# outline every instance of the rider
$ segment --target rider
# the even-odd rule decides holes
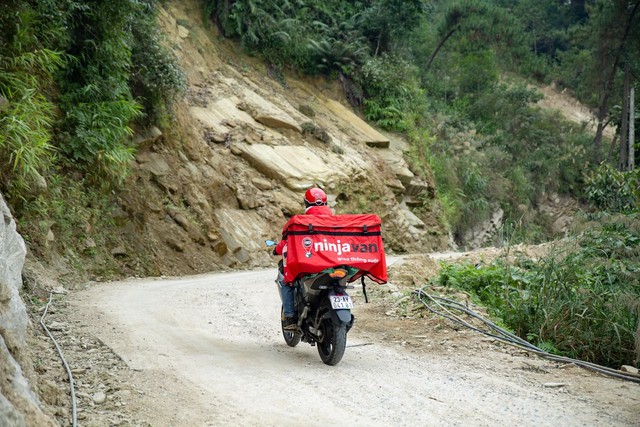
[[[304,197],[305,211],[305,215],[333,215],[331,208],[327,206],[327,195],[322,189],[315,187],[307,190]],[[284,329],[292,331],[297,330],[297,321],[298,323],[297,313],[294,301],[294,292],[293,283],[285,283],[281,286],[285,318]],[[286,240],[281,240],[274,250],[274,254],[283,255],[283,251],[286,245]],[[286,257],[286,251],[284,256]]]

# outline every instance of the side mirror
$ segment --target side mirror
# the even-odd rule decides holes
[[[276,246],[277,244],[278,243],[272,240],[266,240],[265,242],[266,246],[270,247],[272,246]]]

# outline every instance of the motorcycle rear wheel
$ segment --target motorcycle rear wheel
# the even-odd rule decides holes
[[[323,323],[323,333],[322,335],[324,338],[322,342],[318,342],[317,349],[320,357],[325,364],[334,366],[340,362],[344,354],[346,347],[346,342],[347,332],[345,324],[336,325],[330,320],[325,320]]]
[[[290,331],[284,329],[284,306],[281,309],[281,326],[284,340],[288,346],[293,347],[297,346],[301,339],[301,335],[302,334]]]

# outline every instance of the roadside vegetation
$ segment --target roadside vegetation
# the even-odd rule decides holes
[[[86,0],[48,0],[44,1],[16,1],[3,5],[0,17],[0,190],[15,211],[22,232],[36,250],[45,248],[47,232],[55,231],[56,240],[73,262],[89,229],[103,230],[100,235],[108,239],[115,204],[113,191],[121,185],[128,175],[136,148],[132,138],[135,129],[143,129],[151,125],[163,126],[169,122],[172,104],[186,87],[183,73],[172,54],[163,46],[161,35],[156,23],[157,4],[154,0],[97,2]],[[90,243],[90,251],[100,247]]]

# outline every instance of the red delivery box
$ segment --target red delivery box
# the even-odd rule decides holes
[[[283,229],[283,237],[287,242],[284,276],[285,282],[292,282],[301,274],[315,274],[329,268],[345,265],[359,269],[360,273],[353,277],[352,281],[364,275],[374,281],[381,284],[387,282],[386,260],[381,235],[381,220],[376,214],[343,214],[322,216],[310,215],[295,215],[286,223]]]

